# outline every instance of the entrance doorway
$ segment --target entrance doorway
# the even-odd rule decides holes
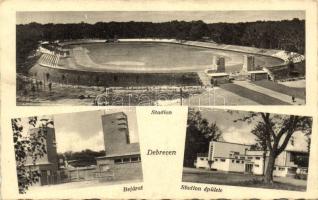
[[[248,173],[252,173],[253,171],[253,164],[245,164],[245,172]]]

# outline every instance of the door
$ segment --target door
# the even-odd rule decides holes
[[[248,173],[252,173],[253,169],[253,164],[245,164],[245,172]]]

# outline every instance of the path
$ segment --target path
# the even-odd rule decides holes
[[[260,86],[258,86],[250,82],[246,81],[234,81],[234,84],[247,88],[247,89],[255,91],[280,100],[290,104],[299,105],[304,105],[305,103],[305,101],[303,99],[295,98],[295,102],[292,102],[291,96],[268,89]]]

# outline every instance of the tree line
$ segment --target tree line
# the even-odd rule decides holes
[[[262,21],[239,23],[219,23],[207,24],[200,20],[187,22],[185,21],[172,21],[159,23],[145,22],[98,22],[94,24],[83,23],[57,24],[50,23],[48,24],[41,24],[33,22],[28,24],[21,24],[16,26],[17,61],[24,61],[33,49],[35,50],[40,40],[50,41],[59,40],[84,39],[89,38],[109,39],[120,38],[171,38],[181,40],[210,40],[217,43],[237,45],[250,46],[261,48],[278,49],[282,49],[299,53],[304,54],[305,50],[305,21],[296,18],[292,20],[272,21]]]

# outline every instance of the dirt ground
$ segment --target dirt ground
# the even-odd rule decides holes
[[[307,182],[306,180],[300,180],[291,178],[283,177],[274,177],[274,183],[269,185],[262,183],[263,178],[262,176],[252,175],[253,174],[233,173],[217,171],[209,171],[204,169],[188,168],[184,167],[183,170],[182,182],[190,182],[203,183],[212,184],[227,185],[247,187],[265,188],[276,189],[288,190],[305,191]]]

